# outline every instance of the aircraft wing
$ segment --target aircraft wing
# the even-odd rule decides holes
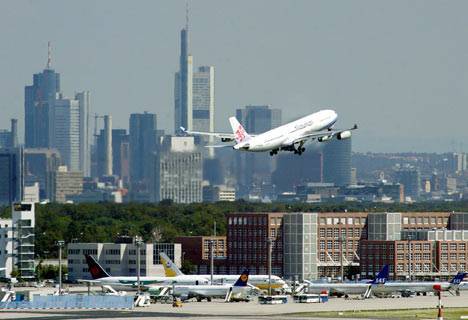
[[[212,136],[215,137],[222,139],[226,139],[233,140],[235,139],[235,137],[233,133],[229,133],[209,132],[203,132],[187,130],[185,128],[181,127],[179,128],[185,133],[192,135]]]
[[[306,141],[306,140],[310,139],[325,138],[326,136],[327,140],[333,137],[338,134],[346,131],[350,131],[358,129],[358,125],[355,125],[351,128],[347,129],[339,129],[329,130],[325,131],[315,132],[301,136],[298,137],[294,139],[293,144]]]
[[[185,133],[191,135],[211,136],[214,137],[219,138],[227,142],[227,141],[231,141],[235,140],[235,136],[234,133],[218,132],[205,132],[186,130],[183,126],[179,128]],[[255,135],[250,134],[251,137],[254,137]]]

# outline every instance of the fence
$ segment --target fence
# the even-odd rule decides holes
[[[133,296],[116,296],[94,295],[77,295],[47,296],[43,296],[35,295],[31,301],[18,301],[0,302],[0,309],[133,309],[134,305],[134,300]]]

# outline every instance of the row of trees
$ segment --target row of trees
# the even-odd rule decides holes
[[[58,249],[54,242],[60,239],[70,242],[74,240],[82,242],[113,242],[118,235],[141,235],[145,241],[155,241],[172,242],[177,235],[212,235],[213,225],[216,220],[218,234],[226,234],[226,214],[234,212],[358,212],[364,211],[368,212],[445,211],[468,211],[468,201],[448,203],[444,202],[407,204],[344,203],[332,204],[276,203],[266,204],[241,201],[234,202],[204,203],[197,203],[186,205],[178,205],[168,201],[163,201],[157,204],[144,204],[136,203],[120,204],[106,203],[72,204],[48,204],[36,206],[36,255],[41,258],[58,257]],[[0,211],[2,217],[9,217],[11,213],[10,208],[4,208]]]

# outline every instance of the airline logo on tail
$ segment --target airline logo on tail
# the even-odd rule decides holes
[[[245,269],[242,273],[238,279],[234,284],[235,287],[243,287],[247,286],[248,281],[249,277],[249,270],[247,269]]]
[[[456,285],[458,286],[463,280],[468,273],[464,272],[460,272],[450,281],[451,285]]]
[[[236,142],[239,143],[243,142],[249,139],[250,137],[243,127],[235,117],[230,117],[229,119],[235,138]]]
[[[377,275],[375,279],[370,283],[372,284],[385,284],[388,279],[389,275],[389,266],[387,265],[385,265],[380,271]]]
[[[86,254],[85,255],[86,261],[88,265],[89,272],[90,272],[93,279],[97,279],[101,278],[110,277],[110,276],[95,259],[95,258],[90,255]]]
[[[179,275],[183,275],[183,274],[180,270],[171,260],[164,252],[160,252],[160,256],[161,264],[162,264],[164,268],[165,274],[168,277],[174,277]]]

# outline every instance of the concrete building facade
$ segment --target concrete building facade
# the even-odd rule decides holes
[[[87,254],[92,255],[102,266],[107,272],[113,276],[137,276],[137,248],[135,244],[131,243],[69,243],[67,246],[69,278],[73,280],[80,279],[92,279],[84,255]],[[173,261],[180,262],[181,256],[180,244],[146,243],[140,249],[140,276],[164,276],[164,269],[159,260],[159,251],[164,250]]]

